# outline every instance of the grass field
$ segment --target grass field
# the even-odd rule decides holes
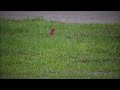
[[[55,23],[51,21],[49,22],[39,18],[22,20],[21,21],[17,20],[9,20],[4,18],[0,18],[0,78],[8,78],[6,79],[13,78],[11,79],[17,78],[24,79],[22,78],[31,79],[35,79],[33,78],[42,79],[95,79],[120,79],[120,24],[69,24],[57,22]],[[56,28],[55,29],[55,35],[53,36],[49,36],[49,32],[52,27]]]

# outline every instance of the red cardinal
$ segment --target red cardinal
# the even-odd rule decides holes
[[[51,34],[53,36],[55,31],[53,27],[50,32],[50,36]]]

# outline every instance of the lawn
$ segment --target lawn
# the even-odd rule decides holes
[[[44,20],[39,18],[20,20],[13,20],[2,18],[0,18],[0,78],[3,79],[3,78],[8,79],[25,79],[23,78],[30,79],[84,79],[120,79],[120,24],[79,24],[65,23],[49,21]],[[55,31],[55,35],[50,37],[49,33],[52,27],[54,27]]]

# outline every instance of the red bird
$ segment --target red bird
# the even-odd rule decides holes
[[[53,36],[55,31],[53,27],[50,32],[50,36],[51,34]]]

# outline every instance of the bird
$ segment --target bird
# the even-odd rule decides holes
[[[50,32],[50,35],[53,36],[55,32],[55,29],[53,27]]]

